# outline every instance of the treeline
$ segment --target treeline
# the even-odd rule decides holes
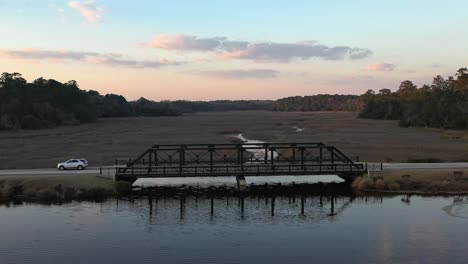
[[[308,96],[300,97],[302,96],[289,97],[277,100],[278,101],[273,102],[273,110],[278,111],[346,111],[357,112],[361,110],[363,103],[360,97],[356,95],[334,95],[322,94],[320,95]]]
[[[418,126],[451,129],[466,129],[468,126],[468,72],[467,68],[460,68],[454,76],[450,76],[446,79],[439,75],[434,78],[431,85],[425,85],[419,88],[409,80],[402,82],[398,90],[395,93],[388,89],[382,89],[377,93],[372,90],[370,90],[363,95],[364,106],[359,116],[363,118],[399,120],[400,125],[405,127],[412,126]]]
[[[157,102],[141,98],[135,101],[127,101],[124,96],[112,94],[101,95],[96,91],[87,91],[79,89],[78,84],[74,81],[63,83],[50,79],[39,78],[29,83],[18,73],[3,73],[0,78],[0,129],[29,129],[48,128],[63,125],[74,125],[87,122],[94,122],[97,118],[139,116],[175,116],[202,111],[258,110],[272,110],[271,101],[219,101],[201,102],[179,101],[165,101]]]

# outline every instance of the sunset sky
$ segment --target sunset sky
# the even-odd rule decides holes
[[[130,99],[144,97],[155,100],[270,99],[299,95],[311,95],[323,93],[360,94],[369,89],[378,90],[384,88],[397,89],[400,82],[409,78],[419,85],[430,83],[434,75],[452,75],[459,68],[468,66],[468,0],[449,0],[337,1],[283,1],[267,0],[205,1],[157,0],[147,1],[107,0],[85,1],[0,0],[1,15],[0,72],[21,72],[28,81],[41,77],[61,81],[76,80],[82,89],[121,94]]]

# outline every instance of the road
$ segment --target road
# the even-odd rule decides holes
[[[63,176],[90,175],[95,176],[99,175],[108,176],[112,176],[115,169],[114,167],[102,167],[102,175],[100,167],[89,167],[84,170],[67,170],[61,171],[55,168],[31,169],[18,169],[0,170],[0,177],[11,176]]]
[[[89,167],[84,170],[69,170],[61,171],[55,168],[33,169],[22,169],[4,170],[0,170],[0,177],[11,176],[65,176],[88,175],[101,175],[109,177],[112,177],[115,170],[115,166],[107,166],[105,167]],[[433,170],[456,169],[468,169],[468,162],[461,162],[459,163],[382,163],[383,170],[390,171],[426,170]],[[381,163],[368,163],[368,170],[373,171],[381,171]],[[100,174],[100,168],[102,168],[102,174]]]
[[[383,170],[394,171],[420,170],[433,170],[456,169],[468,169],[468,162],[458,162],[456,163],[382,163]],[[368,163],[368,170],[373,171],[381,171],[381,163]]]

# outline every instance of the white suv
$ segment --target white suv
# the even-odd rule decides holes
[[[57,164],[57,168],[60,170],[71,169],[76,169],[81,170],[85,169],[88,165],[88,162],[84,159],[70,159],[65,162]]]

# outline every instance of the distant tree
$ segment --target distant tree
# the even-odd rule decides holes
[[[464,129],[468,127],[468,71],[465,67],[456,72],[457,79],[450,76],[446,79],[439,75],[433,78],[432,85],[424,85],[419,89],[409,80],[402,82],[397,92],[393,93],[388,90],[381,90],[379,94],[366,93],[364,96],[364,106],[359,116],[363,118],[384,119],[394,119],[399,120],[401,126],[414,126],[435,127],[457,129]]]
[[[276,111],[347,111],[358,112],[362,107],[362,100],[359,96],[353,95],[315,95],[313,96],[308,96],[300,97],[302,96],[291,97],[280,99],[273,102],[273,110]]]

